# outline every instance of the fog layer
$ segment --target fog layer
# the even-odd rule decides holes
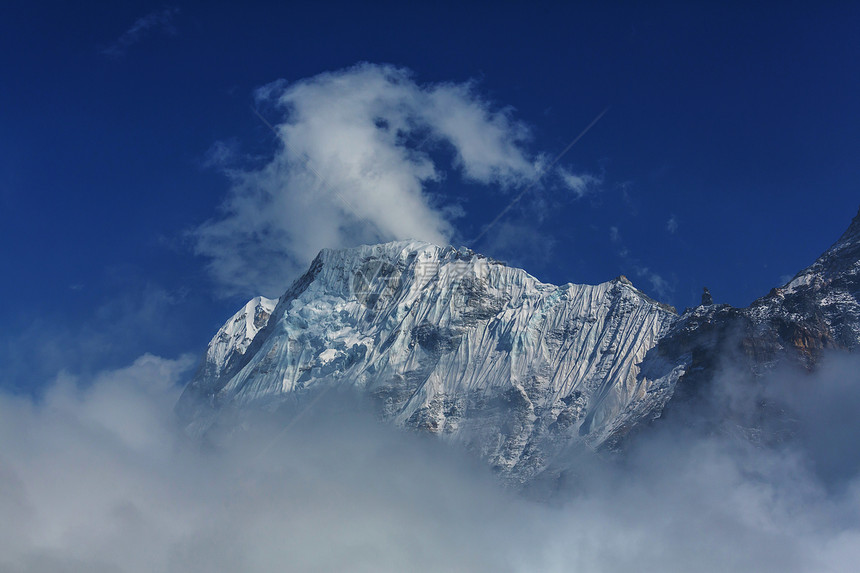
[[[278,416],[237,432],[218,446],[203,447],[187,439],[177,424],[172,410],[192,361],[186,357],[170,360],[146,355],[127,368],[79,381],[63,375],[38,400],[3,394],[0,403],[0,570],[14,572],[457,571],[790,571],[851,571],[860,558],[860,486],[857,451],[860,360],[855,356],[830,356],[815,375],[781,371],[762,383],[763,395],[745,392],[745,382],[726,373],[714,388],[744,409],[764,397],[780,405],[796,436],[764,446],[739,437],[745,432],[693,431],[683,424],[661,423],[640,437],[625,456],[581,455],[562,461],[568,468],[552,496],[536,502],[498,486],[489,470],[466,454],[434,438],[407,433],[376,422],[362,406],[341,395],[326,396],[286,429]]]

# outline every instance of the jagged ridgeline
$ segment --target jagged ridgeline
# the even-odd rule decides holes
[[[277,301],[256,297],[225,324],[212,340],[198,372],[184,392],[177,409],[193,435],[205,435],[218,422],[221,411],[276,407],[330,387],[351,387],[372,402],[379,416],[397,425],[439,435],[473,450],[508,480],[525,484],[543,471],[558,452],[575,443],[593,448],[616,447],[631,430],[660,417],[673,395],[690,395],[689,389],[705,386],[721,353],[741,353],[751,371],[760,372],[787,357],[811,368],[824,348],[855,348],[860,342],[858,266],[860,262],[860,214],[843,237],[817,261],[787,284],[744,309],[708,303],[678,315],[674,308],[649,298],[623,277],[597,285],[545,285],[527,273],[467,250],[411,241],[320,252],[307,271]]]

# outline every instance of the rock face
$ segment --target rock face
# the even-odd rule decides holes
[[[215,335],[197,374],[184,391],[177,409],[194,435],[207,435],[223,411],[259,407],[271,408],[329,388],[353,388],[369,398],[381,418],[403,427],[431,433],[468,447],[513,483],[526,483],[546,469],[561,450],[575,443],[595,448],[617,448],[636,429],[695,400],[708,387],[721,362],[729,356],[755,377],[784,359],[810,369],[827,348],[854,349],[860,345],[860,213],[845,234],[813,264],[785,285],[743,309],[707,303],[678,316],[673,308],[650,299],[623,277],[595,286],[543,284],[525,272],[464,249],[457,250],[419,242],[399,242],[341,250],[322,250],[306,273],[277,301],[254,298]]]
[[[779,364],[791,364],[806,370],[813,370],[825,350],[854,350],[860,347],[860,212],[845,233],[811,265],[797,274],[792,280],[744,308],[735,308],[728,305],[704,305],[685,312],[640,365],[643,372],[648,372],[665,364],[680,365],[685,372],[678,380],[671,403],[661,415],[681,415],[690,410],[718,419],[731,415],[711,402],[713,378],[728,364],[733,368],[732,376],[745,378],[749,385]],[[759,433],[768,415],[767,404],[762,403],[756,419],[724,420],[750,433]],[[607,444],[617,446],[625,436],[623,430],[608,440]]]
[[[373,401],[381,417],[401,426],[430,432],[465,445],[493,465],[503,476],[523,482],[541,470],[555,451],[577,440],[597,448],[618,429],[663,407],[682,369],[667,369],[654,377],[642,375],[638,365],[678,318],[674,310],[647,297],[623,277],[596,286],[543,284],[525,272],[462,249],[444,248],[420,242],[400,242],[343,250],[322,250],[307,272],[279,300],[266,321],[272,301],[253,300],[214,337],[199,372],[183,394],[179,407],[193,433],[205,433],[222,406],[276,405],[279,401],[331,385],[356,387]]]

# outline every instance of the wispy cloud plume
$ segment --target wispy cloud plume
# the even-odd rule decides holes
[[[210,259],[209,269],[226,293],[279,295],[320,248],[411,238],[446,244],[455,236],[454,217],[446,199],[430,190],[451,173],[458,173],[464,180],[503,189],[522,187],[538,179],[541,156],[529,152],[530,131],[524,123],[514,119],[512,109],[497,107],[480,96],[475,82],[418,84],[409,69],[364,63],[341,71],[325,73],[292,83],[278,81],[257,90],[257,103],[278,116],[273,127],[279,145],[272,158],[262,167],[228,171],[233,184],[220,218],[206,222],[192,232],[197,253]],[[569,185],[577,192],[584,192],[590,181],[569,176]]]
[[[663,276],[647,267],[637,267],[635,269],[637,277],[647,280],[650,284],[651,290],[660,300],[667,300],[673,294],[674,290],[672,286]]]
[[[671,215],[667,222],[666,227],[667,230],[670,234],[674,234],[678,229],[678,223],[677,219],[675,215]]]
[[[140,18],[111,45],[101,51],[102,54],[110,58],[118,59],[124,56],[129,48],[151,34],[158,32],[170,35],[175,35],[177,31],[173,21],[180,11],[179,7],[169,7],[148,14]]]
[[[581,199],[585,196],[598,192],[603,181],[602,177],[589,174],[576,174],[571,172],[565,168],[559,168],[558,173],[563,183],[570,191],[576,199]]]

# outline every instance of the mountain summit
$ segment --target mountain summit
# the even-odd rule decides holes
[[[445,248],[421,242],[398,242],[340,250],[322,250],[305,275],[298,279],[269,312],[265,299],[251,301],[214,336],[199,372],[184,393],[179,405],[195,433],[205,433],[221,406],[267,405],[329,386],[352,386],[369,396],[381,417],[398,425],[438,434],[474,450],[503,474],[524,481],[544,468],[548,454],[576,440],[598,448],[615,430],[661,408],[682,370],[671,370],[656,378],[642,376],[638,365],[678,318],[674,309],[648,298],[623,277],[596,286],[567,284],[558,286],[542,283],[527,273],[464,249]],[[257,332],[247,328],[253,313],[254,321],[267,323]]]
[[[670,400],[681,402],[708,384],[722,355],[739,352],[752,373],[760,373],[786,357],[811,369],[824,348],[856,348],[860,343],[860,214],[839,241],[789,283],[743,309],[708,303],[679,315],[673,308],[649,298],[624,277],[597,285],[547,285],[523,271],[468,250],[409,241],[320,252],[307,271],[277,301],[256,297],[223,326],[211,341],[201,367],[182,395],[177,408],[192,434],[205,435],[216,425],[223,409],[272,408],[330,388],[352,388],[368,398],[381,418],[402,427],[432,433],[467,447],[513,483],[527,483],[547,468],[562,449],[580,443],[592,448],[617,447],[631,430],[660,417]]]

